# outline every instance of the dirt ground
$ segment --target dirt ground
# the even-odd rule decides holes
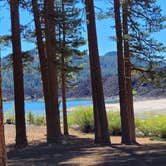
[[[70,130],[70,136],[66,137],[62,137],[61,142],[54,144],[46,144],[46,136],[45,127],[27,126],[27,133],[29,145],[26,147],[21,149],[17,149],[13,146],[15,139],[15,127],[12,125],[5,125],[5,132],[7,148],[8,162],[8,166],[56,166],[60,165],[65,166],[124,166],[166,166],[166,141],[160,141],[152,140],[148,138],[138,138],[137,140],[140,145],[125,146],[120,144],[120,137],[111,137],[112,144],[105,146],[95,145],[93,142],[93,134],[84,134],[74,130]]]

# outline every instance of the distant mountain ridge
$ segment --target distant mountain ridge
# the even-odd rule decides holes
[[[114,96],[118,95],[118,87],[117,66],[117,53],[115,52],[109,52],[104,55],[100,57],[101,68],[102,70],[103,82],[104,92],[106,97]],[[29,67],[31,71],[30,73],[26,72],[24,75],[24,80],[25,98],[30,99],[35,99],[42,98],[43,96],[42,89],[42,85],[40,73],[39,71],[34,69],[35,68],[39,68],[39,61],[36,50],[31,50],[30,52],[34,57],[33,61],[30,65]],[[78,97],[87,97],[91,96],[91,86],[90,77],[89,60],[89,56],[87,55],[82,58],[84,59],[79,60],[73,57],[72,64],[75,66],[79,66],[80,64],[84,64],[84,67],[85,66],[83,70],[76,74],[76,86],[74,89],[68,90],[67,96],[71,98]],[[13,99],[13,75],[11,70],[7,71],[3,69],[2,74],[3,82],[3,96],[10,100]],[[134,83],[133,85],[135,90],[138,91],[138,94],[143,95],[166,95],[166,83],[165,83],[163,88],[154,87],[153,85],[139,86]],[[2,66],[3,65],[7,62],[4,58],[2,62]]]

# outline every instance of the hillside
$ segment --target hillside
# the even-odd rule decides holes
[[[101,67],[102,69],[103,83],[105,95],[107,97],[114,96],[118,95],[118,88],[117,67],[117,61],[116,52],[110,52],[102,56],[100,56]],[[80,97],[87,97],[91,96],[91,89],[89,65],[89,58],[90,57],[86,56],[84,58],[80,60],[75,60],[77,59],[73,58],[73,62],[72,64],[77,66],[81,64],[84,64],[84,69],[78,73],[76,74],[75,87],[70,90],[69,88],[67,95],[69,98]],[[33,99],[42,98],[42,86],[39,71],[34,69],[35,68],[39,68],[39,63],[36,51],[32,50],[31,52],[34,56],[33,62],[29,65],[29,71],[31,72],[25,72],[24,78],[25,90],[25,97],[28,98]],[[133,86],[135,90],[136,90],[138,95],[149,96],[161,96],[166,95],[166,81],[162,88],[156,87],[152,85],[147,84],[137,85],[137,80],[133,80]],[[3,78],[3,96],[8,99],[13,99],[13,80],[11,68],[10,70],[4,70],[4,68],[2,72]],[[3,63],[1,64],[5,65],[7,60],[3,59]]]

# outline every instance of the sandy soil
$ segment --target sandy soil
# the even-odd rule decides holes
[[[134,106],[135,114],[140,114],[148,112],[153,112],[159,114],[166,114],[166,98],[164,99],[155,99],[147,100],[147,99],[139,101],[134,101]],[[115,111],[120,110],[119,105],[119,103],[113,103],[111,104],[106,104],[107,111],[108,110],[113,110]]]
[[[148,138],[138,138],[137,141],[141,144],[139,145],[126,146],[120,144],[120,137],[111,137],[112,145],[102,146],[93,144],[93,134],[84,134],[74,130],[70,130],[70,136],[61,138],[61,141],[55,144],[46,144],[46,136],[45,127],[27,126],[27,133],[29,145],[22,149],[17,149],[13,147],[14,142],[15,130],[13,125],[5,125],[5,133],[8,152],[8,165],[11,166],[57,166],[55,165],[74,166],[106,166],[134,166],[165,166],[166,160],[166,141],[160,141],[152,140]]]

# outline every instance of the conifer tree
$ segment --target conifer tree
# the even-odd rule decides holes
[[[13,62],[13,68],[14,86],[14,92],[15,106],[15,110],[16,128],[16,146],[24,146],[27,144],[26,131],[25,118],[24,99],[24,92],[23,73],[22,57],[21,46],[20,31],[19,14],[19,0],[13,1],[14,0],[10,0],[10,5],[11,23],[12,34]]]
[[[73,80],[74,73],[78,72],[83,68],[80,66],[74,66],[72,63],[73,59],[80,59],[85,55],[85,51],[80,51],[79,47],[85,44],[85,40],[82,36],[82,32],[81,27],[82,29],[82,25],[81,14],[80,16],[81,9],[75,7],[78,1],[74,0],[73,0],[69,2],[68,3],[62,0],[61,2],[57,2],[56,7],[56,19],[58,23],[57,38],[57,53],[59,56],[59,62],[58,60],[59,66],[59,76],[61,80],[61,81],[58,82],[61,84],[62,98],[63,113],[63,117],[64,135],[68,135],[67,113],[66,98],[66,90]]]
[[[1,68],[1,56],[0,59],[0,165],[2,166],[6,166],[7,159],[6,152],[5,142],[4,129],[3,113],[2,100],[2,83]],[[1,55],[1,51],[0,53]]]
[[[87,21],[88,41],[89,47],[90,67],[91,73],[92,93],[93,102],[94,110],[95,131],[95,142],[98,143],[110,143],[108,129],[108,125],[106,113],[104,98],[102,82],[102,79],[100,65],[99,56],[97,39],[96,28],[95,16],[94,7],[94,2],[93,0],[89,1],[90,0],[85,0],[86,13]]]
[[[55,6],[54,7],[55,2],[54,0],[50,0],[50,1],[45,0],[44,3],[44,18],[46,46],[46,52],[48,63],[48,71],[49,87],[49,91],[48,100],[50,100],[51,101],[50,106],[49,119],[48,123],[50,123],[49,127],[50,125],[51,127],[49,128],[50,132],[49,131],[50,135],[51,136],[47,137],[49,139],[48,142],[54,142],[61,136],[60,119],[59,107],[58,98],[58,79],[57,62],[56,45],[56,41],[55,26],[56,24],[54,20]]]

